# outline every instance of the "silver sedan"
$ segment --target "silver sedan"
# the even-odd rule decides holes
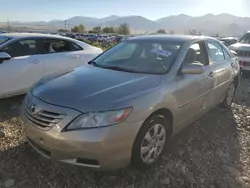
[[[25,123],[25,129],[28,140],[31,146],[45,157],[72,164],[97,169],[117,169],[131,164],[136,167],[144,169],[153,166],[164,152],[169,138],[181,130],[188,124],[205,112],[218,105],[224,108],[230,108],[236,88],[239,84],[239,68],[238,59],[218,40],[208,37],[161,35],[159,36],[144,36],[130,38],[120,43],[89,62],[87,66],[80,67],[67,73],[59,74],[40,80],[28,93],[23,103],[22,116]]]

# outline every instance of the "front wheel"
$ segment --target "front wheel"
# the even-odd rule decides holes
[[[146,169],[153,166],[158,161],[160,157],[163,153],[166,148],[167,140],[168,140],[170,136],[170,132],[169,125],[170,125],[165,117],[161,115],[155,115],[152,117],[148,119],[143,125],[135,141],[132,153],[132,165],[138,169]]]
[[[231,108],[232,103],[234,99],[236,89],[235,84],[236,83],[231,83],[228,90],[226,94],[226,96],[224,100],[221,105],[221,107],[229,109],[230,108]]]

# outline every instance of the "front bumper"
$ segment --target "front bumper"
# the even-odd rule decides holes
[[[25,115],[22,115],[25,125],[25,130],[28,141],[35,150],[45,157],[59,161],[91,168],[93,169],[110,170],[121,168],[129,165],[134,141],[142,122],[130,123],[129,124],[125,122],[115,125],[107,127],[91,129],[63,132],[62,130],[67,124],[63,124],[59,123],[48,130],[43,130],[35,126],[27,119]],[[62,111],[62,107],[47,104],[39,100],[39,105],[47,109],[53,108],[55,110]],[[69,110],[71,114],[79,112],[69,109],[64,109],[65,111]],[[67,120],[68,124],[74,117],[72,116]]]

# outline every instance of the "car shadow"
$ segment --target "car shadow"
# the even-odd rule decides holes
[[[247,74],[243,76],[241,76],[240,84],[238,89],[236,93],[236,103],[238,104],[242,104],[240,105],[249,107],[250,105],[249,94],[250,96],[250,73],[248,74]]]
[[[24,95],[22,95],[20,96],[12,97],[4,99],[0,99],[0,122],[3,122],[14,117],[19,117],[20,115],[20,110],[22,102],[24,98]]]

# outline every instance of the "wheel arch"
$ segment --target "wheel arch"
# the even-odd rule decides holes
[[[151,113],[146,119],[143,123],[142,125],[142,127],[145,122],[146,122],[152,117],[156,115],[161,115],[165,117],[169,122],[170,126],[170,134],[172,134],[173,130],[173,119],[174,121],[173,113],[171,112],[172,111],[166,108],[161,108],[159,109],[158,109]],[[142,128],[141,126],[140,130]],[[140,132],[139,130],[138,134]]]
[[[238,88],[238,87],[240,83],[240,76],[238,75],[234,78],[233,83],[234,83],[236,88]]]
[[[138,157],[138,153],[136,148],[138,147],[138,142],[137,140],[140,136],[141,131],[143,131],[144,124],[145,125],[146,125],[145,123],[149,121],[149,119],[156,115],[159,115],[164,117],[169,121],[170,127],[170,134],[172,134],[173,128],[173,114],[169,109],[165,108],[162,108],[158,109],[153,112],[145,119],[136,136],[136,138],[133,145],[132,149],[131,162],[132,165],[136,165],[138,168],[142,168],[143,169],[145,167],[140,167],[142,166],[138,165],[138,161],[136,157]]]

